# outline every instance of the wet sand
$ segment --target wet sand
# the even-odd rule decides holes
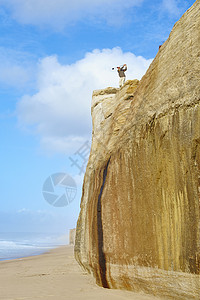
[[[123,300],[127,299],[138,300],[153,300],[160,299],[153,296],[126,291],[105,289],[96,285],[93,277],[82,270],[73,257],[73,246],[63,246],[41,255],[0,262],[0,300],[34,300],[38,299],[47,300],[71,300],[75,299],[96,300]]]

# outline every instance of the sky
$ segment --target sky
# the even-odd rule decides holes
[[[0,0],[0,149],[1,183],[0,232],[55,232],[64,233],[75,227],[79,212],[83,179],[87,156],[81,157],[80,152],[84,150],[88,153],[88,149],[91,144],[91,99],[93,90],[100,89],[110,86],[118,87],[118,77],[113,67],[126,63],[128,66],[127,79],[140,79],[145,73],[158,51],[159,46],[167,39],[174,25],[184,13],[196,1],[186,0],[72,0]]]

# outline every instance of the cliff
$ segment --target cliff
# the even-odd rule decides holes
[[[75,245],[75,241],[76,229],[74,228],[75,229],[70,229],[69,232],[69,245]]]
[[[120,89],[108,88],[104,90],[94,91],[92,103],[93,137],[90,156],[84,180],[80,215],[77,223],[75,249],[75,257],[80,264],[95,276],[98,284],[104,287],[125,289],[145,292],[172,299],[199,299],[200,291],[200,159],[200,14],[200,0],[196,2],[175,25],[167,41],[163,44],[158,53],[145,75],[139,83],[137,80],[129,81]]]

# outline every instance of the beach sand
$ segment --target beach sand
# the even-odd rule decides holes
[[[127,299],[138,300],[154,300],[158,298],[144,294],[140,294],[128,291],[104,289],[96,285],[93,277],[82,270],[73,257],[73,246],[63,246],[41,255],[0,262],[0,300],[34,300],[38,299],[47,300],[69,300],[73,299],[98,300],[123,300]]]

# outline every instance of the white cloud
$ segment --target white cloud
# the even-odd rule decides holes
[[[22,67],[18,65],[13,65],[9,62],[1,64],[1,61],[0,63],[0,83],[14,87],[17,87],[22,86],[28,81],[29,77],[27,71]]]
[[[30,126],[35,128],[37,134],[39,134],[42,146],[46,148],[57,152],[70,153],[78,148],[88,139],[90,139],[91,127],[91,116],[90,114],[92,93],[94,89],[102,89],[109,86],[118,86],[118,76],[116,71],[112,71],[112,67],[124,63],[128,63],[127,79],[141,78],[150,64],[151,60],[147,60],[141,56],[137,57],[132,53],[129,52],[123,53],[120,48],[115,48],[111,49],[95,50],[93,52],[87,53],[83,59],[78,61],[71,65],[64,65],[60,64],[56,56],[46,57],[40,61],[38,77],[38,92],[33,95],[25,95],[18,104],[17,109],[19,120],[22,126]]]
[[[12,50],[8,48],[0,47],[0,84],[4,87],[8,87],[21,88],[28,84],[33,78],[33,66],[31,62],[30,64],[30,57],[31,56],[26,53]]]
[[[42,25],[47,25],[56,28],[63,27],[67,24],[75,22],[80,19],[86,19],[93,17],[106,20],[109,23],[119,23],[123,18],[125,14],[130,8],[141,4],[144,0],[94,0],[72,0],[74,1],[66,0],[0,0],[0,4],[2,4],[6,7],[11,10],[14,18],[21,23],[25,24]]]
[[[169,13],[170,14],[175,16],[179,16],[179,15],[181,11],[181,10],[178,5],[179,3],[179,1],[177,0],[163,0],[162,5],[163,5],[163,9]]]
[[[41,141],[41,146],[44,151],[47,152],[59,153],[72,154],[77,150],[89,139],[90,139],[89,132],[88,130],[88,134],[83,134],[82,136],[76,135],[69,135],[61,137],[59,136],[46,136],[42,136]]]

